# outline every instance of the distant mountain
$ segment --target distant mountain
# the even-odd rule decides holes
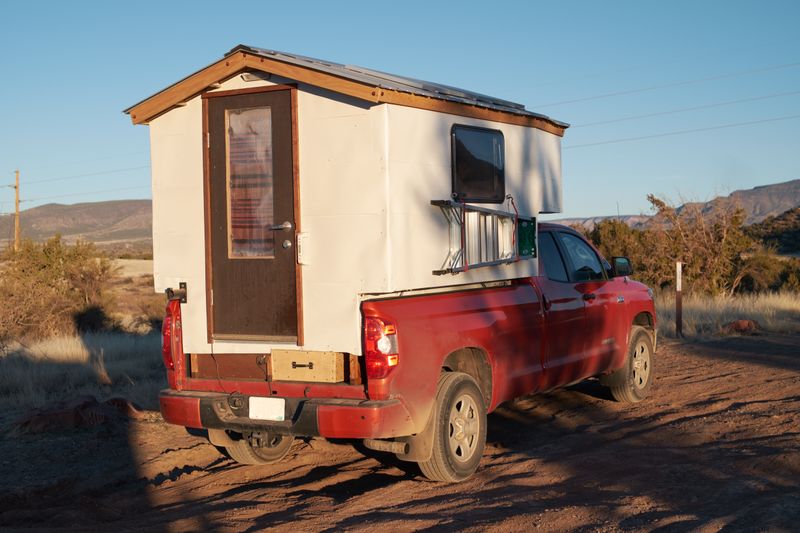
[[[748,225],[763,221],[767,217],[779,215],[800,206],[800,179],[770,185],[760,186],[750,189],[735,191],[728,196],[718,197],[708,202],[700,203],[702,212],[707,213],[711,212],[724,202],[731,200],[743,208],[746,214],[745,224]],[[695,205],[699,203],[694,203],[686,205]]]
[[[751,225],[748,229],[748,233],[752,236],[776,248],[779,253],[788,254],[796,254],[800,253],[800,208],[795,208],[774,217],[772,216],[768,217],[762,221]]]
[[[543,220],[543,222],[550,222],[572,226],[581,226],[588,230],[592,229],[599,223],[608,220],[620,220],[624,222],[629,226],[633,228],[640,229],[646,225],[650,217],[646,215],[623,215],[619,216],[600,216],[585,218],[567,218],[555,220]]]
[[[58,233],[67,241],[72,242],[79,239],[104,244],[127,242],[151,241],[152,237],[152,215],[151,200],[120,200],[113,201],[82,203],[69,205],[59,204],[48,204],[22,211],[20,215],[22,237],[38,241],[44,240]],[[13,239],[14,231],[14,215],[0,216],[0,242],[7,242]]]
[[[81,203],[72,205],[48,204],[21,211],[22,237],[42,241],[58,233],[66,240],[71,242],[80,239],[94,242],[100,245],[110,245],[133,243],[146,244],[149,248],[152,237],[152,209],[150,200],[120,200],[114,201]],[[775,217],[800,206],[800,178],[787,182],[734,191],[729,197],[719,197],[701,204],[703,211],[709,213],[728,198],[732,199],[745,210],[747,217],[745,223],[749,225],[760,222],[769,217]],[[571,225],[582,225],[589,230],[602,220],[619,218],[632,227],[643,227],[650,218],[646,215],[624,215],[620,217],[611,216],[561,219],[551,221]],[[13,239],[13,215],[2,215],[0,219],[0,244]]]
[[[760,222],[769,217],[774,217],[800,206],[800,178],[782,183],[760,186],[750,189],[733,191],[730,195],[717,197],[708,202],[699,202],[689,203],[679,207],[680,210],[690,205],[699,205],[703,213],[709,214],[726,202],[731,200],[743,208],[746,214],[745,224],[750,225]],[[620,217],[612,216],[558,219],[551,222],[572,225],[581,225],[588,229],[592,229],[600,221],[619,218],[632,227],[639,228],[647,224],[648,215],[624,215]]]

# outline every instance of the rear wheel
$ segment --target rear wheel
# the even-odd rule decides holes
[[[632,403],[639,402],[646,398],[650,390],[654,375],[653,369],[654,355],[652,338],[647,330],[639,326],[633,326],[631,333],[631,340],[629,346],[628,355],[625,365],[612,376],[612,385],[610,389],[612,396],[618,401]]]
[[[486,409],[481,391],[474,379],[465,373],[455,372],[443,373],[439,379],[433,415],[434,428],[432,453],[430,459],[419,463],[421,471],[427,478],[435,481],[456,482],[464,480],[471,476],[477,469],[483,453],[486,437]]]
[[[271,464],[279,461],[287,455],[294,441],[293,436],[262,432],[255,432],[244,435],[239,439],[226,444],[225,449],[228,455],[235,461],[242,464],[255,465]]]

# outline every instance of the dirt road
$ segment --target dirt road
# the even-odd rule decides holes
[[[590,382],[558,392],[522,399],[491,414],[487,449],[480,470],[472,479],[454,486],[425,482],[413,466],[374,454],[365,455],[348,442],[334,443],[318,439],[299,444],[294,454],[279,466],[241,467],[220,456],[214,447],[178,428],[163,424],[157,415],[119,427],[2,439],[1,444],[0,527],[20,527],[131,530],[259,531],[264,529],[321,531],[382,529],[387,532],[434,529],[525,531],[598,530],[797,530],[800,516],[800,336],[757,336],[725,339],[701,344],[661,345],[657,361],[658,378],[651,399],[639,405],[615,404],[598,384]]]

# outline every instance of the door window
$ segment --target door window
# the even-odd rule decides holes
[[[551,233],[542,231],[539,235],[539,267],[541,271],[542,267],[548,279],[555,281],[565,282],[569,280],[563,260]]]
[[[274,258],[273,205],[273,157],[271,108],[260,107],[226,110],[226,166],[228,197],[228,258]]]
[[[574,280],[580,282],[605,279],[603,268],[597,255],[591,247],[584,241],[580,238],[572,234],[566,233],[559,233],[559,236],[565,250],[571,262],[572,274]]]

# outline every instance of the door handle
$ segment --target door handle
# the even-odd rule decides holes
[[[596,294],[592,293],[587,293],[583,294],[583,299],[586,301],[590,301],[596,299]]]
[[[290,221],[286,221],[281,224],[272,225],[267,228],[274,231],[283,230],[290,230],[294,227]]]
[[[543,294],[542,297],[542,301],[544,308],[546,311],[550,310],[551,306],[551,302],[547,297],[547,296]]]

